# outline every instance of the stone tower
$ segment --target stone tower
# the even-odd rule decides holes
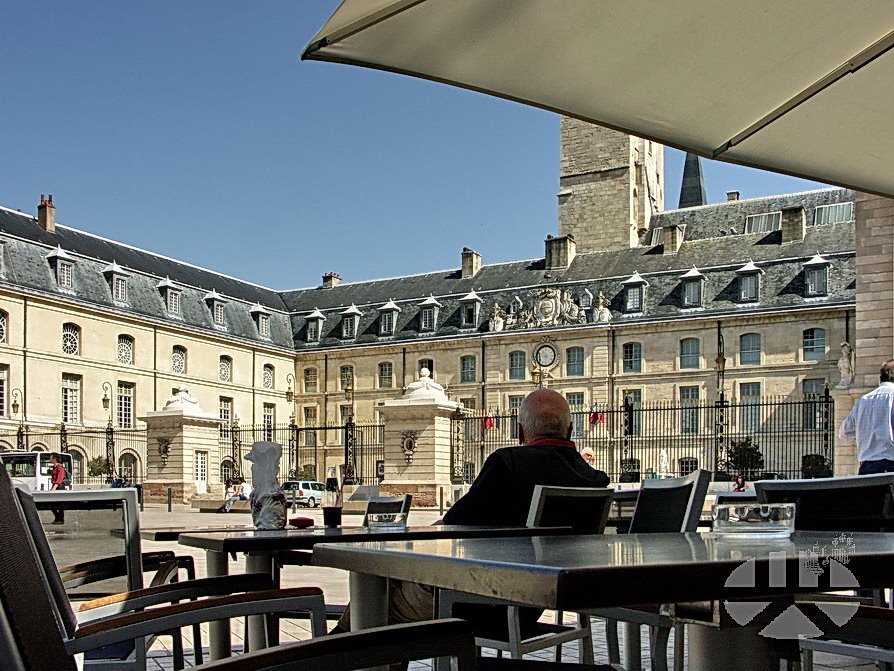
[[[561,117],[561,154],[559,204],[559,236],[573,235],[579,253],[632,248],[637,246],[641,233],[648,229],[651,215],[664,209],[663,145],[575,119]]]

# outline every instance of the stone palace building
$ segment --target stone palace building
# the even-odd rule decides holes
[[[493,264],[459,240],[455,269],[358,283],[328,271],[317,288],[274,290],[90,234],[88,221],[58,226],[53,198],[41,198],[36,215],[0,208],[0,448],[15,449],[18,428],[26,424],[29,432],[94,428],[137,429],[183,388],[223,438],[233,421],[255,425],[340,426],[353,414],[360,421],[376,421],[382,402],[398,398],[424,367],[463,406],[496,414],[516,407],[537,384],[549,384],[578,408],[612,408],[627,398],[637,405],[658,401],[714,401],[722,390],[730,400],[823,394],[825,387],[856,390],[871,384],[871,368],[855,370],[852,346],[857,344],[858,265],[856,232],[865,196],[837,188],[743,200],[733,191],[724,203],[706,204],[698,159],[688,155],[679,208],[664,210],[663,146],[570,119],[562,119],[558,230],[544,241],[543,257]],[[211,442],[181,455],[184,497],[218,486],[228,451]],[[115,466],[136,478],[146,475],[145,452],[117,445]],[[337,443],[317,459],[318,478],[343,459]],[[92,456],[72,438],[67,444],[80,471]],[[835,458],[837,472],[855,472],[852,448]]]

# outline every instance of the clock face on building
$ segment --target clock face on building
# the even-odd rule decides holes
[[[555,363],[557,356],[556,348],[549,344],[544,344],[537,348],[534,354],[534,359],[537,364],[542,367],[550,367]]]

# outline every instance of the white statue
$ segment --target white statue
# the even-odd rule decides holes
[[[658,476],[662,478],[670,476],[669,456],[666,449],[662,448],[659,453],[659,457]]]
[[[835,387],[841,389],[849,389],[853,382],[854,376],[855,353],[853,348],[847,341],[840,343],[841,351],[841,355],[838,361],[837,365],[840,372],[840,381]]]
[[[404,391],[405,396],[443,401],[449,400],[446,394],[444,387],[431,379],[428,367],[421,367],[419,374],[419,379],[407,385]]]
[[[281,444],[268,441],[260,441],[254,443],[245,458],[252,462],[251,473],[252,490],[250,497],[253,523],[258,530],[283,529],[286,525],[286,500],[277,478],[282,451]]]

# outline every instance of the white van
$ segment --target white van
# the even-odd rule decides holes
[[[52,453],[40,451],[36,452],[9,451],[0,453],[0,460],[5,466],[15,486],[32,491],[50,490],[51,486],[50,477],[52,466],[50,459]],[[72,459],[70,454],[60,452],[59,457],[61,462],[70,478],[72,473]]]

